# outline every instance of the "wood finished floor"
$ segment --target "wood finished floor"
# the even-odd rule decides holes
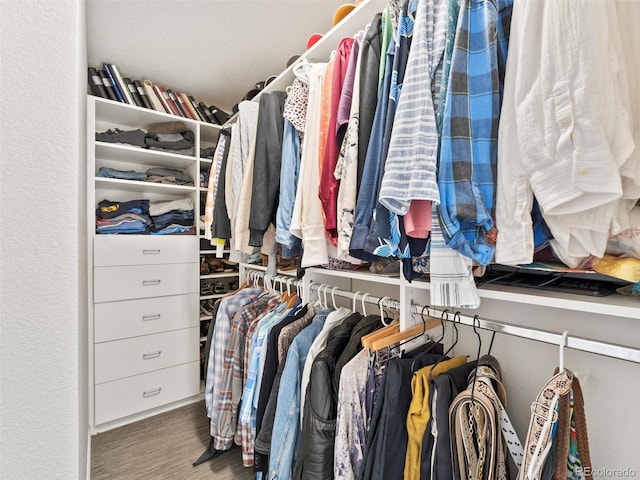
[[[192,462],[196,460],[208,445],[209,439],[209,425],[203,401],[193,404],[128,425],[96,435],[92,438],[91,455],[91,480],[202,480],[206,479],[225,480],[246,480],[255,478],[254,469],[242,467],[241,450],[238,446],[214,460],[192,468]]]

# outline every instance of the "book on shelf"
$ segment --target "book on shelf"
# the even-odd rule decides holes
[[[153,82],[147,79],[143,81],[143,87],[147,96],[150,101],[152,105],[154,110],[161,112],[169,113],[165,108],[163,103],[160,98],[158,94],[155,90]]]
[[[178,111],[179,116],[181,116],[185,118],[189,118],[184,111],[172,89],[166,89],[166,91],[172,101],[176,107]]]
[[[211,123],[215,124],[216,123],[215,118],[214,118],[209,110],[209,107],[204,104],[203,102],[199,102],[199,105],[204,112],[208,122]]]
[[[156,85],[158,89],[161,93],[167,107],[172,114],[177,116],[181,116],[179,111],[177,107],[171,98],[165,87],[160,85]]]
[[[180,103],[183,109],[191,119],[195,120],[199,120],[199,117],[197,113],[193,108],[186,94],[176,91],[174,92]]]
[[[165,92],[163,87],[157,84],[154,84],[153,87],[156,94],[160,100],[166,112],[166,113],[173,114],[173,112],[169,105],[168,100],[167,102],[168,95],[165,97],[166,92]]]
[[[88,81],[90,90],[93,95],[98,96],[104,98],[109,98],[101,77],[96,69],[92,67],[88,67]]]
[[[109,78],[104,69],[98,69],[98,72],[101,78],[109,99],[114,101],[118,101],[114,88]]]
[[[144,107],[144,105],[142,101],[133,82],[130,78],[124,76],[123,80],[125,83],[134,101],[134,104],[140,107]]]
[[[192,96],[188,96],[188,98],[191,103],[193,107],[196,111],[202,122],[209,122],[204,112],[204,111],[196,101],[194,97]]]
[[[110,64],[104,62],[103,66],[104,70],[107,75],[115,93],[117,101],[124,103],[129,103],[116,79]]]
[[[118,67],[114,64],[109,64],[110,67],[118,83],[118,85],[122,90],[127,102],[132,105],[136,105],[136,104],[123,77],[120,72]]]
[[[144,107],[150,109],[155,109],[152,105],[142,84],[139,80],[134,80],[133,82],[135,87],[138,94],[139,95]]]

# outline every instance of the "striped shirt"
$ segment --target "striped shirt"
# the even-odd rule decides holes
[[[379,200],[390,212],[402,215],[406,214],[413,199],[439,201],[438,185],[436,179],[436,165],[438,140],[432,91],[432,85],[444,52],[447,26],[447,2],[442,1],[420,0],[416,7],[414,32],[399,100],[383,177],[380,190]],[[412,25],[411,16],[406,16],[400,26],[399,34],[403,36],[403,30]]]
[[[485,266],[492,260],[495,248],[487,236],[494,227],[495,191],[497,160],[497,137],[506,62],[508,40],[512,7],[512,0],[461,0],[460,10],[445,104],[438,181],[441,202],[439,209],[444,239],[449,247]]]

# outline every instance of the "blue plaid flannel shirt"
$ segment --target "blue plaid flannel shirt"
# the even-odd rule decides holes
[[[442,230],[447,246],[484,265],[491,261],[495,248],[490,233],[494,226],[495,190],[497,159],[497,138],[512,7],[513,0],[461,0],[444,113],[438,180],[441,202],[439,208]]]

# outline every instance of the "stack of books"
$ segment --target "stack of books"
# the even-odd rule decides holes
[[[196,101],[193,96],[155,84],[150,80],[136,80],[123,76],[115,64],[104,63],[102,68],[88,67],[88,83],[91,94],[99,97],[171,114],[203,122],[222,125],[229,119],[229,114],[214,106],[208,106],[202,102]]]

